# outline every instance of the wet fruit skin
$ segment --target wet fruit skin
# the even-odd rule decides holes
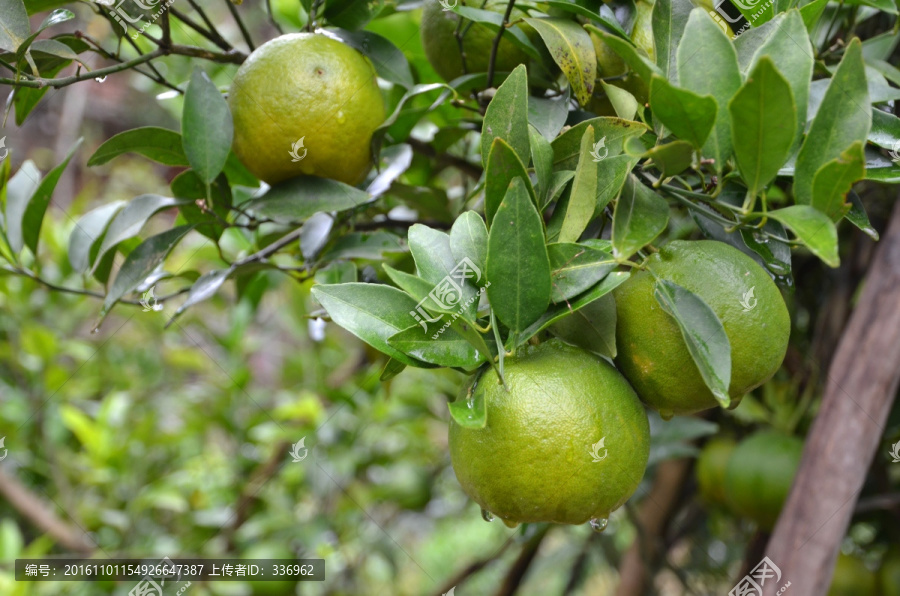
[[[649,425],[645,411],[627,381],[611,365],[588,352],[553,339],[536,346],[521,346],[515,358],[505,359],[505,377],[509,392],[498,384],[496,374],[490,369],[483,374],[474,391],[483,393],[487,409],[487,425],[481,429],[464,428],[452,420],[450,427],[450,453],[456,476],[466,493],[486,510],[508,523],[525,522],[584,523],[593,518],[605,518],[629,498],[642,478],[649,455]],[[592,446],[602,438],[604,445],[595,450],[601,461],[593,462]]]
[[[737,514],[755,521],[764,529],[769,530],[773,528],[788,494],[801,459],[803,444],[801,439],[771,430],[759,431],[739,443],[730,456],[725,473],[724,491],[727,507]]]
[[[647,260],[646,267],[660,277],[680,285],[703,299],[721,321],[731,348],[731,379],[729,390],[733,406],[746,393],[768,380],[779,368],[786,352],[790,330],[790,317],[780,292],[767,273],[748,256],[728,245],[717,241],[671,241]],[[617,307],[617,365],[646,404],[664,414],[689,414],[719,405],[705,383],[689,352],[680,329],[674,319],[662,309],[653,294],[655,280],[651,271],[638,271],[614,291]],[[753,305],[748,311],[741,303]]]
[[[303,174],[333,179],[352,185],[360,184],[371,167],[371,140],[373,133],[385,118],[385,106],[372,63],[358,51],[336,40],[320,34],[292,33],[273,39],[256,49],[239,68],[230,90],[228,99],[234,123],[233,151],[253,174],[270,185]],[[303,145],[294,147],[301,138]]]

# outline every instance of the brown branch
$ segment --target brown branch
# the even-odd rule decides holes
[[[535,558],[542,542],[548,532],[553,526],[545,524],[526,542],[517,558],[513,563],[496,594],[496,596],[512,596],[516,592],[520,585],[531,564]]]
[[[84,532],[71,526],[56,515],[49,506],[45,504],[39,496],[33,493],[15,477],[5,472],[0,467],[0,493],[10,504],[17,511],[25,518],[32,522],[35,526],[50,536],[60,545],[70,551],[87,554],[95,550],[80,537],[88,535]]]
[[[619,566],[620,582],[615,592],[616,596],[638,596],[644,593],[651,582],[650,571],[653,567],[653,562],[664,554],[659,547],[667,525],[675,512],[681,490],[690,469],[690,461],[686,459],[664,461],[659,464],[651,490],[637,513],[639,534],[624,555]]]
[[[248,511],[251,505],[264,486],[275,474],[285,460],[291,442],[284,440],[280,440],[275,444],[269,459],[264,462],[253,472],[249,481],[243,489],[236,505],[234,520],[228,531],[228,545],[233,549],[233,540],[236,532],[248,518]]]
[[[870,464],[881,440],[885,423],[900,382],[900,276],[900,207],[899,203],[895,208],[887,231],[879,245],[865,281],[861,295],[839,344],[829,370],[827,385],[820,410],[808,435],[798,473],[767,548],[767,555],[781,570],[784,581],[793,581],[790,591],[792,596],[824,595],[828,588],[841,541],[845,534]],[[773,594],[781,586],[775,582],[765,582],[764,594]]]
[[[491,555],[472,562],[459,572],[447,580],[436,592],[434,596],[441,596],[447,593],[452,589],[460,585],[471,576],[479,572],[487,566],[497,560],[509,547],[514,542],[510,539],[505,541],[501,547]]]

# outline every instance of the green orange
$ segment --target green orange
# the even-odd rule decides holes
[[[721,505],[726,505],[726,500],[724,484],[727,465],[736,445],[735,441],[729,438],[717,437],[708,441],[704,446],[697,460],[695,471],[700,494],[710,503]]]
[[[378,86],[374,68],[367,58],[353,48],[322,34],[292,33],[275,38],[256,49],[239,68],[229,92],[229,102],[234,122],[234,152],[254,175],[271,184],[300,175],[314,175],[356,185],[364,179],[371,166],[371,141],[373,133],[385,118],[384,100]]]
[[[485,510],[511,524],[522,522],[545,522],[580,524],[594,518],[603,519],[625,502],[636,489],[644,473],[649,453],[649,426],[645,411],[630,385],[611,365],[586,351],[553,339],[536,346],[522,346],[514,357],[505,359],[505,389],[491,369],[483,374],[474,388],[473,396],[484,399],[488,418],[484,428],[469,428],[450,422],[450,453],[456,476],[465,491]]]
[[[732,452],[726,467],[724,481],[724,492],[726,503],[730,509],[739,515],[755,521],[764,529],[773,528],[789,492],[798,468],[804,444],[800,438],[765,429],[742,441]]]
[[[747,255],[723,242],[705,241],[672,241],[647,260],[646,270],[634,274],[614,292],[617,308],[617,364],[644,402],[665,415],[692,413],[717,406],[717,401],[706,385],[689,351],[681,331],[674,318],[663,310],[654,296],[655,276],[678,284],[701,298],[721,320],[731,348],[731,375],[729,391],[734,406],[746,393],[768,380],[779,368],[786,352],[790,329],[790,319],[783,298],[769,275]]]

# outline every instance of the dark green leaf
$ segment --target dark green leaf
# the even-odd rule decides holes
[[[36,255],[40,231],[44,217],[59,179],[75,152],[83,141],[80,137],[70,150],[62,162],[52,170],[43,178],[30,196],[18,195],[7,195],[6,213],[7,239],[13,252],[19,253],[25,245]]]
[[[803,21],[806,29],[810,33],[812,32],[823,12],[829,0],[813,0],[799,9]]]
[[[467,340],[462,337],[451,327],[444,329],[431,335],[426,334],[419,325],[415,325],[390,337],[388,342],[391,346],[424,362],[449,367],[457,367],[467,369],[475,368],[486,359],[486,355],[480,354]]]
[[[728,107],[731,114],[735,156],[743,178],[747,184],[749,193],[754,196],[773,180],[791,152],[796,132],[797,112],[791,87],[768,57],[762,57]]]
[[[620,56],[633,71],[642,79],[646,82],[649,82],[654,74],[663,76],[661,69],[653,62],[646,55],[643,51],[636,48],[633,44],[614,35],[590,25],[586,25],[585,28],[600,37],[616,54]]]
[[[869,97],[859,39],[854,39],[848,46],[837,70],[832,78],[797,158],[793,189],[795,201],[800,204],[810,204],[812,200],[813,183],[816,173],[827,162],[836,158],[856,141],[865,142],[871,125],[871,113],[869,105]]]
[[[704,145],[703,152],[715,159],[715,166],[718,171],[722,171],[733,150],[730,115],[726,107],[741,85],[742,81],[735,50],[730,39],[709,16],[704,8],[695,8],[690,14],[677,54],[679,85],[700,95],[712,95],[718,106],[714,128]]]
[[[545,3],[552,8],[576,14],[597,22],[603,25],[618,35],[623,39],[628,39],[628,35],[621,26],[608,6],[600,5],[599,12],[595,12],[575,3],[556,0],[550,0]]]
[[[835,222],[839,221],[849,210],[850,206],[845,203],[845,198],[852,188],[853,183],[863,178],[865,173],[863,143],[856,142],[839,157],[824,164],[815,175],[812,196],[812,206],[823,212]]]
[[[356,207],[369,201],[370,197],[366,192],[338,181],[310,176],[300,176],[286,180],[271,187],[264,195],[246,203],[246,209],[262,217],[285,223],[294,223],[302,221],[314,214],[323,211],[342,211]]]
[[[182,123],[182,139],[184,151],[192,167],[207,184],[211,183],[223,169],[229,154],[233,138],[233,123],[227,102],[205,72],[199,68],[195,68],[185,93]]]
[[[520,27],[508,27],[504,24],[502,11],[498,12],[465,6],[460,2],[451,5],[452,11],[466,19],[471,21],[495,34],[504,28],[504,38],[509,40],[532,58],[540,60],[541,55]]]
[[[463,258],[468,258],[481,273],[479,279],[474,280],[477,286],[483,286],[486,281],[483,274],[486,270],[488,235],[487,227],[479,214],[473,211],[466,211],[458,217],[452,226],[450,233],[450,245],[453,257],[456,263],[462,262]]]
[[[338,238],[326,253],[320,259],[325,262],[341,258],[346,259],[358,258],[363,259],[378,260],[386,258],[386,254],[401,253],[406,251],[398,236],[387,232],[362,232],[346,234]]]
[[[551,144],[541,134],[536,127],[529,124],[529,134],[532,160],[537,180],[537,187],[536,194],[540,197],[539,204],[543,204],[550,189],[553,173],[553,152]]]
[[[793,231],[799,240],[808,247],[811,251],[828,265],[835,268],[840,264],[837,249],[837,234],[835,226],[831,219],[819,210],[807,205],[796,205],[768,212],[767,216],[778,221]]]
[[[651,21],[656,55],[656,63],[662,72],[663,77],[667,78],[672,84],[677,84],[677,77],[676,56],[677,46],[683,35],[688,18],[693,5],[685,0],[656,0],[653,8]]]
[[[595,129],[594,138],[605,139],[605,147],[608,151],[607,159],[621,154],[625,140],[634,137],[639,137],[649,130],[647,126],[642,123],[609,117],[599,117],[584,121],[570,128],[551,143],[554,153],[554,170],[575,170],[581,155],[581,142],[588,125]]]
[[[615,358],[617,354],[615,335],[616,325],[616,301],[610,293],[562,318],[549,327],[553,334],[567,342],[595,353],[611,358]]]
[[[314,277],[315,282],[320,285],[350,283],[357,281],[357,269],[354,263],[347,261],[334,261],[325,267],[317,271]]]
[[[879,234],[871,225],[863,205],[858,195],[851,190],[849,194],[850,204],[850,208],[845,217],[849,221],[855,226],[866,234],[875,241],[879,241]]]
[[[414,300],[404,292],[390,286],[364,283],[350,283],[323,286],[317,285],[312,288],[313,295],[326,310],[333,321],[370,345],[404,364],[416,366],[416,361],[389,345],[388,338],[416,323],[412,314],[417,306]]]
[[[178,199],[149,194],[145,194],[131,199],[124,208],[118,212],[109,225],[97,254],[92,271],[96,270],[100,262],[108,251],[112,250],[121,242],[137,236],[148,219],[161,210],[177,206],[185,202]]]
[[[406,56],[388,39],[370,31],[349,31],[341,29],[328,29],[329,33],[338,37],[345,43],[353,47],[368,57],[373,64],[379,77],[408,89],[412,88],[415,82]]]
[[[489,233],[487,267],[487,278],[490,283],[487,289],[492,309],[499,320],[515,334],[520,333],[542,315],[550,302],[551,288],[551,272],[543,231],[543,223],[521,179],[515,179],[498,210]]]
[[[598,191],[597,202],[594,215],[598,216],[610,202],[618,197],[629,174],[639,159],[626,154],[613,157],[608,157],[597,164],[598,182]]]
[[[716,100],[710,95],[699,95],[689,90],[676,87],[661,77],[653,76],[650,87],[650,104],[655,116],[679,138],[689,142],[699,150],[705,143],[716,121],[718,110]]]
[[[594,215],[597,199],[598,170],[597,163],[606,157],[605,139],[601,139],[596,146],[593,126],[587,126],[582,137],[580,152],[581,157],[577,165],[572,188],[559,234],[559,242],[567,243],[577,241]]]
[[[25,41],[31,33],[30,25],[27,12],[22,0],[0,0],[0,50],[15,52]]]
[[[528,122],[534,126],[547,141],[551,142],[559,133],[565,124],[568,114],[568,100],[569,94],[567,90],[562,96],[552,99],[529,96],[528,101]]]
[[[485,213],[488,225],[490,226],[497,211],[511,184],[515,180],[522,180],[532,200],[536,202],[533,189],[524,164],[511,146],[503,138],[497,138],[492,143],[486,165],[485,182]]]
[[[657,279],[654,285],[654,297],[665,312],[672,316],[680,329],[688,349],[706,384],[722,407],[729,407],[731,400],[728,390],[731,378],[731,350],[730,343],[721,322],[714,312],[700,297],[679,285],[665,279]]]
[[[552,243],[547,246],[552,272],[552,292],[551,299],[553,303],[559,303],[573,298],[596,284],[615,268],[617,263],[607,252],[579,244],[571,243]]]
[[[193,226],[179,226],[148,238],[135,248],[127,257],[119,270],[111,287],[104,300],[101,317],[105,316],[120,299],[139,285],[162,263],[171,251]]]
[[[612,242],[615,257],[620,260],[626,260],[639,249],[653,241],[666,227],[669,217],[669,208],[665,200],[654,191],[640,182],[633,174],[626,179],[624,188],[616,204],[613,220],[612,233]]]
[[[224,283],[235,271],[235,267],[230,267],[225,269],[212,270],[205,273],[193,283],[189,291],[188,296],[184,303],[180,305],[172,318],[173,321],[188,308],[212,297]]]
[[[872,111],[872,126],[868,138],[869,142],[880,147],[893,150],[896,145],[900,151],[900,118],[892,114],[873,108]]]
[[[326,0],[325,5],[324,15],[329,23],[351,30],[356,30],[363,27],[376,16],[380,13],[383,7],[383,0]]]
[[[528,132],[528,84],[525,66],[520,64],[500,86],[487,108],[484,118],[481,143],[482,159],[486,168],[494,138],[505,140],[525,164],[530,158],[530,150]]]
[[[656,146],[650,149],[645,155],[652,160],[653,165],[660,170],[663,178],[677,175],[691,166],[693,160],[694,146],[690,143],[686,141],[676,141],[663,145]]]
[[[586,105],[590,99],[593,91],[596,74],[596,54],[590,38],[586,31],[574,21],[562,18],[526,18],[525,21],[533,27],[541,37],[554,60],[568,80],[574,96],[581,105]]]
[[[181,135],[177,132],[167,129],[152,126],[134,129],[117,134],[102,144],[94,153],[87,162],[87,166],[95,166],[104,164],[116,157],[129,152],[137,153],[161,164],[172,166],[185,166],[189,165],[182,146]]]

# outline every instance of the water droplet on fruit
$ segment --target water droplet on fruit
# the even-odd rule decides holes
[[[337,114],[336,118],[338,123],[344,123],[346,118],[345,117],[344,113],[340,110]]]
[[[482,508],[481,511],[481,515],[484,521],[488,522],[492,522],[494,518],[493,514],[488,511],[487,510]]]
[[[675,414],[671,411],[667,410],[660,410],[659,413],[660,416],[663,420],[668,421],[672,419],[674,415]]]
[[[607,528],[608,524],[608,518],[592,518],[589,523],[593,531],[599,533],[603,532]]]
[[[519,523],[514,521],[503,519],[502,520],[502,521],[508,528],[513,529],[517,528],[519,525]]]

